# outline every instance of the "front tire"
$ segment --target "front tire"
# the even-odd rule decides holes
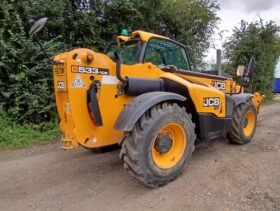
[[[194,142],[196,138],[194,130],[195,126],[191,119],[191,115],[186,113],[185,109],[180,107],[175,103],[173,104],[166,102],[165,103],[159,104],[147,111],[138,121],[131,132],[125,134],[125,136],[120,154],[120,159],[122,160],[125,170],[129,172],[140,181],[146,185],[152,187],[157,187],[166,185],[169,182],[175,179],[181,172],[186,163],[190,160],[191,155],[194,150]]]
[[[256,109],[254,105],[251,101],[247,101],[244,103],[242,103],[236,107],[233,114],[232,121],[231,129],[228,136],[230,143],[242,145],[245,144],[250,143],[253,138],[255,132],[257,120],[257,114]]]

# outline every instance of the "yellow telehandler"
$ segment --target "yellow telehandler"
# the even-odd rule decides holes
[[[126,170],[146,185],[152,187],[162,186],[175,179],[189,160],[194,150],[194,143],[196,139],[209,140],[221,137],[227,137],[232,144],[248,144],[253,138],[261,103],[264,96],[258,93],[244,93],[244,88],[249,82],[249,76],[255,65],[253,57],[247,66],[238,66],[238,73],[240,80],[239,86],[231,77],[203,73],[192,70],[186,47],[179,43],[166,37],[142,31],[133,31],[130,36],[122,35],[117,37],[116,41],[110,44],[104,52],[98,53],[90,49],[81,48],[56,55],[52,61],[55,93],[57,108],[60,120],[60,127],[64,135],[62,140],[64,149],[72,149],[81,146],[90,149],[94,149],[115,144],[121,144],[120,158]],[[37,33],[44,23],[37,23],[30,32],[31,35]]]

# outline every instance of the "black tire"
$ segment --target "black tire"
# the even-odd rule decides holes
[[[241,145],[250,143],[253,138],[255,132],[257,120],[257,114],[256,109],[254,105],[251,101],[247,101],[244,103],[242,103],[235,108],[232,118],[232,122],[230,131],[228,136],[230,143],[237,144]],[[244,121],[249,121],[245,119],[248,112],[251,112],[254,117],[254,121],[253,119],[252,122],[254,125],[252,130],[249,134],[245,135],[244,130]]]
[[[158,187],[163,186],[172,181],[181,173],[185,164],[189,161],[193,151],[194,151],[194,142],[196,138],[195,131],[194,133],[195,126],[191,119],[191,115],[186,113],[185,108],[181,108],[175,103],[164,102],[155,106],[146,112],[138,121],[131,132],[126,133],[125,136],[120,153],[120,158],[124,164],[124,169],[130,173],[141,182],[150,187]],[[152,149],[154,146],[154,141],[160,129],[171,122],[179,125],[185,133],[186,141],[182,156],[178,158],[178,162],[173,166],[169,168],[161,168],[155,164],[152,155]]]

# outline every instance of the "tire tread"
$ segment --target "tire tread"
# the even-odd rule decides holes
[[[122,148],[120,152],[119,157],[123,163],[124,169],[134,176],[136,178],[141,181],[145,184],[150,187],[159,187],[163,186],[172,181],[176,179],[177,175],[166,180],[158,180],[153,178],[145,173],[144,169],[141,168],[141,161],[139,160],[142,156],[138,156],[141,151],[141,143],[144,135],[143,134],[146,129],[152,126],[152,121],[151,120],[161,113],[167,111],[165,110],[171,111],[177,109],[182,115],[186,115],[188,121],[193,129],[190,135],[190,139],[192,150],[191,152],[194,151],[194,142],[196,138],[195,129],[195,125],[192,121],[192,117],[191,114],[186,113],[185,109],[181,107],[175,103],[171,104],[170,102],[164,102],[153,107],[144,114],[139,120],[134,127],[132,131],[125,134],[125,138],[122,144]]]
[[[232,122],[230,131],[228,135],[228,136],[230,143],[242,145],[251,142],[243,139],[241,132],[242,133],[240,129],[240,124],[242,124],[243,120],[242,122],[243,112],[249,107],[253,105],[251,101],[252,100],[249,100],[245,102],[240,104],[235,108],[232,118]]]

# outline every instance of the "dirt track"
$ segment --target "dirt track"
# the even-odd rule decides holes
[[[118,158],[118,150],[102,154],[98,154],[82,149],[66,152],[59,149],[58,144],[51,144],[20,151],[8,151],[0,152],[0,210],[141,210],[280,210],[280,100],[264,107],[263,115],[264,119],[259,122],[256,134],[252,143],[244,146],[229,145],[226,139],[209,142],[202,142],[198,143],[190,163],[182,174],[177,180],[162,188],[156,189],[150,189],[137,182],[133,177],[125,173]]]

